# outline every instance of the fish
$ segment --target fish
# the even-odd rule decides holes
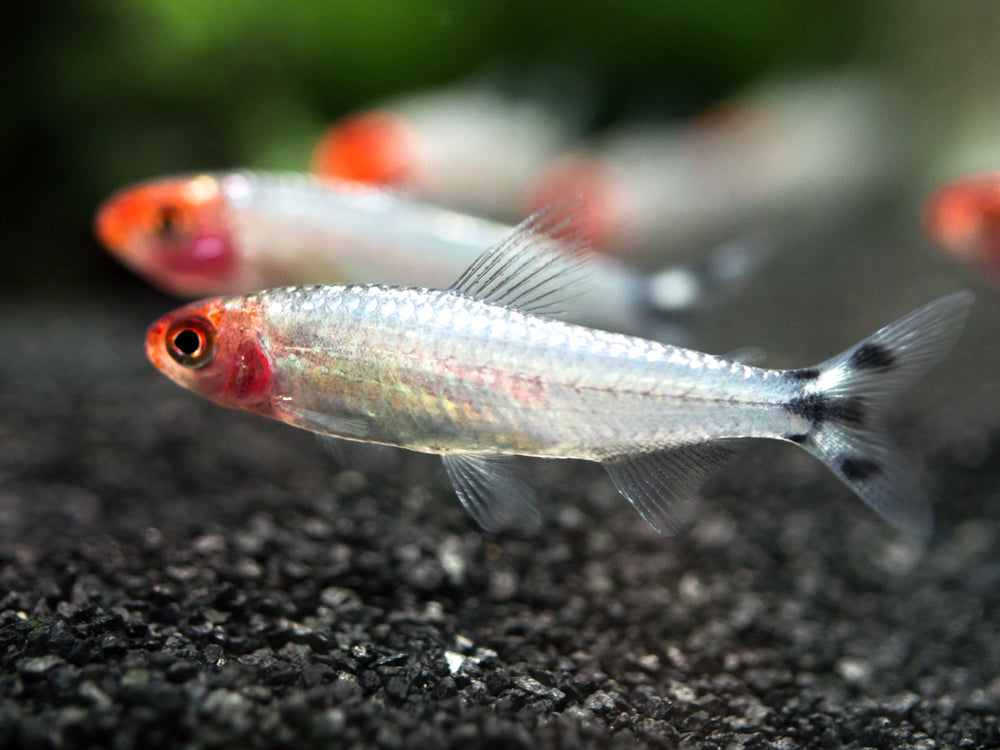
[[[946,183],[934,191],[924,203],[923,225],[927,235],[959,261],[981,269],[994,284],[1000,282],[1000,171],[960,176]]]
[[[508,96],[484,84],[463,84],[409,94],[348,115],[330,125],[317,144],[311,157],[311,171],[322,176],[385,187],[451,208],[504,219],[522,216],[528,191],[545,164],[566,150],[572,138],[572,130],[563,113],[571,109],[558,110],[532,96]]]
[[[318,285],[271,289],[245,296],[214,298],[186,305],[154,322],[146,334],[146,354],[154,366],[175,383],[221,406],[246,411],[332,438],[379,444],[439,455],[460,501],[484,531],[539,524],[534,489],[512,461],[517,456],[595,461],[603,465],[615,486],[654,530],[673,534],[686,521],[699,484],[726,461],[738,439],[767,438],[792,443],[815,456],[877,513],[904,532],[925,538],[933,527],[930,501],[884,427],[888,398],[926,370],[956,339],[973,300],[970,292],[958,292],[925,305],[819,365],[796,369],[764,369],[715,355],[560,321],[556,315],[585,267],[578,242],[572,255],[547,253],[547,246],[574,236],[574,214],[557,204],[534,215],[482,255],[448,289],[369,285]]]
[[[528,211],[538,209],[562,197],[579,193],[585,196],[591,240],[595,248],[641,266],[671,250],[675,253],[708,247],[745,235],[764,231],[782,245],[801,253],[804,236],[828,230],[829,222],[878,192],[900,172],[902,146],[892,125],[899,120],[889,88],[869,73],[845,73],[769,79],[683,123],[624,122],[599,135],[592,144],[555,158],[543,169],[529,194]]]
[[[119,191],[99,206],[95,222],[96,235],[118,259],[156,287],[171,294],[188,298],[249,293],[264,288],[311,283],[354,283],[446,287],[487,248],[511,232],[509,226],[452,211],[380,189],[293,173],[228,172],[157,178]],[[763,265],[767,252],[755,245],[727,246],[692,263],[670,267],[646,276],[612,258],[595,255],[590,259],[591,273],[578,285],[579,302],[566,313],[575,322],[631,333],[659,331],[668,324],[679,339],[689,334],[678,318],[711,305],[736,289]]]

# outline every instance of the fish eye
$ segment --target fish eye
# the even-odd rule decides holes
[[[183,210],[175,205],[167,204],[157,207],[151,219],[151,231],[158,237],[165,240],[174,240],[187,229]]]
[[[199,369],[205,367],[214,359],[216,347],[216,336],[214,327],[208,320],[199,316],[190,316],[174,322],[166,333],[166,347],[170,355],[178,364],[191,369]]]

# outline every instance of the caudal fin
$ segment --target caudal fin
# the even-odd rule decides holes
[[[789,407],[793,412],[812,419],[812,429],[807,433],[788,437],[819,458],[848,486],[880,515],[902,531],[922,537],[929,536],[933,526],[931,505],[908,463],[893,444],[884,427],[885,408],[890,398],[917,378],[942,357],[959,335],[973,300],[973,293],[965,291],[940,298],[890,324],[846,351],[814,368],[791,372],[803,382],[803,395]]]

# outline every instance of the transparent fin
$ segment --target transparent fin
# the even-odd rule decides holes
[[[844,394],[864,388],[868,396],[881,403],[919,377],[943,356],[954,343],[963,328],[974,298],[972,292],[964,291],[942,297],[923,306],[883,328],[849,349],[819,365],[822,374],[820,382],[826,392],[832,394]]]
[[[316,438],[325,451],[329,454],[339,463],[346,467],[357,469],[367,472],[375,472],[384,473],[394,468],[397,464],[399,449],[392,446],[375,443],[368,443],[334,437],[323,434],[316,434]]]
[[[494,532],[508,528],[531,530],[540,527],[540,516],[535,503],[535,492],[517,474],[511,458],[484,454],[451,453],[441,455],[444,467],[463,506],[484,530]]]
[[[805,448],[824,462],[838,478],[884,519],[901,531],[921,539],[927,539],[933,530],[933,511],[929,497],[919,481],[914,469],[897,449],[888,434],[881,429],[859,430],[837,425],[829,425],[818,431]]]
[[[932,532],[932,512],[929,498],[916,480],[913,470],[895,447],[884,428],[884,411],[890,397],[900,391],[942,357],[958,337],[973,300],[971,292],[961,292],[937,299],[889,325],[837,356],[814,368],[796,371],[796,378],[804,378],[804,396],[797,400],[796,413],[805,414],[799,406],[808,404],[813,426],[807,433],[788,437],[821,460],[851,489],[884,519],[906,533],[925,538]]]
[[[354,415],[341,415],[324,413],[282,405],[282,410],[292,419],[286,420],[301,428],[327,436],[354,439],[365,439],[370,433],[370,424],[364,418]]]
[[[586,277],[588,257],[582,212],[582,199],[576,198],[556,202],[533,214],[496,245],[483,253],[449,289],[454,292],[490,303],[539,315],[554,316],[565,313],[582,290],[582,282]]]
[[[703,443],[649,453],[605,459],[602,463],[619,492],[629,500],[642,518],[661,534],[675,534],[689,518],[694,497],[702,481],[735,453],[728,444],[720,442]]]

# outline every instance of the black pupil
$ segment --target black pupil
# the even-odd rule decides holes
[[[176,334],[174,338],[174,345],[176,349],[187,356],[191,356],[197,353],[201,347],[201,338],[198,333],[190,329],[184,329]]]
[[[163,236],[168,237],[174,234],[177,229],[177,224],[179,217],[179,211],[175,208],[171,206],[163,206],[160,210],[158,218],[157,232]]]

